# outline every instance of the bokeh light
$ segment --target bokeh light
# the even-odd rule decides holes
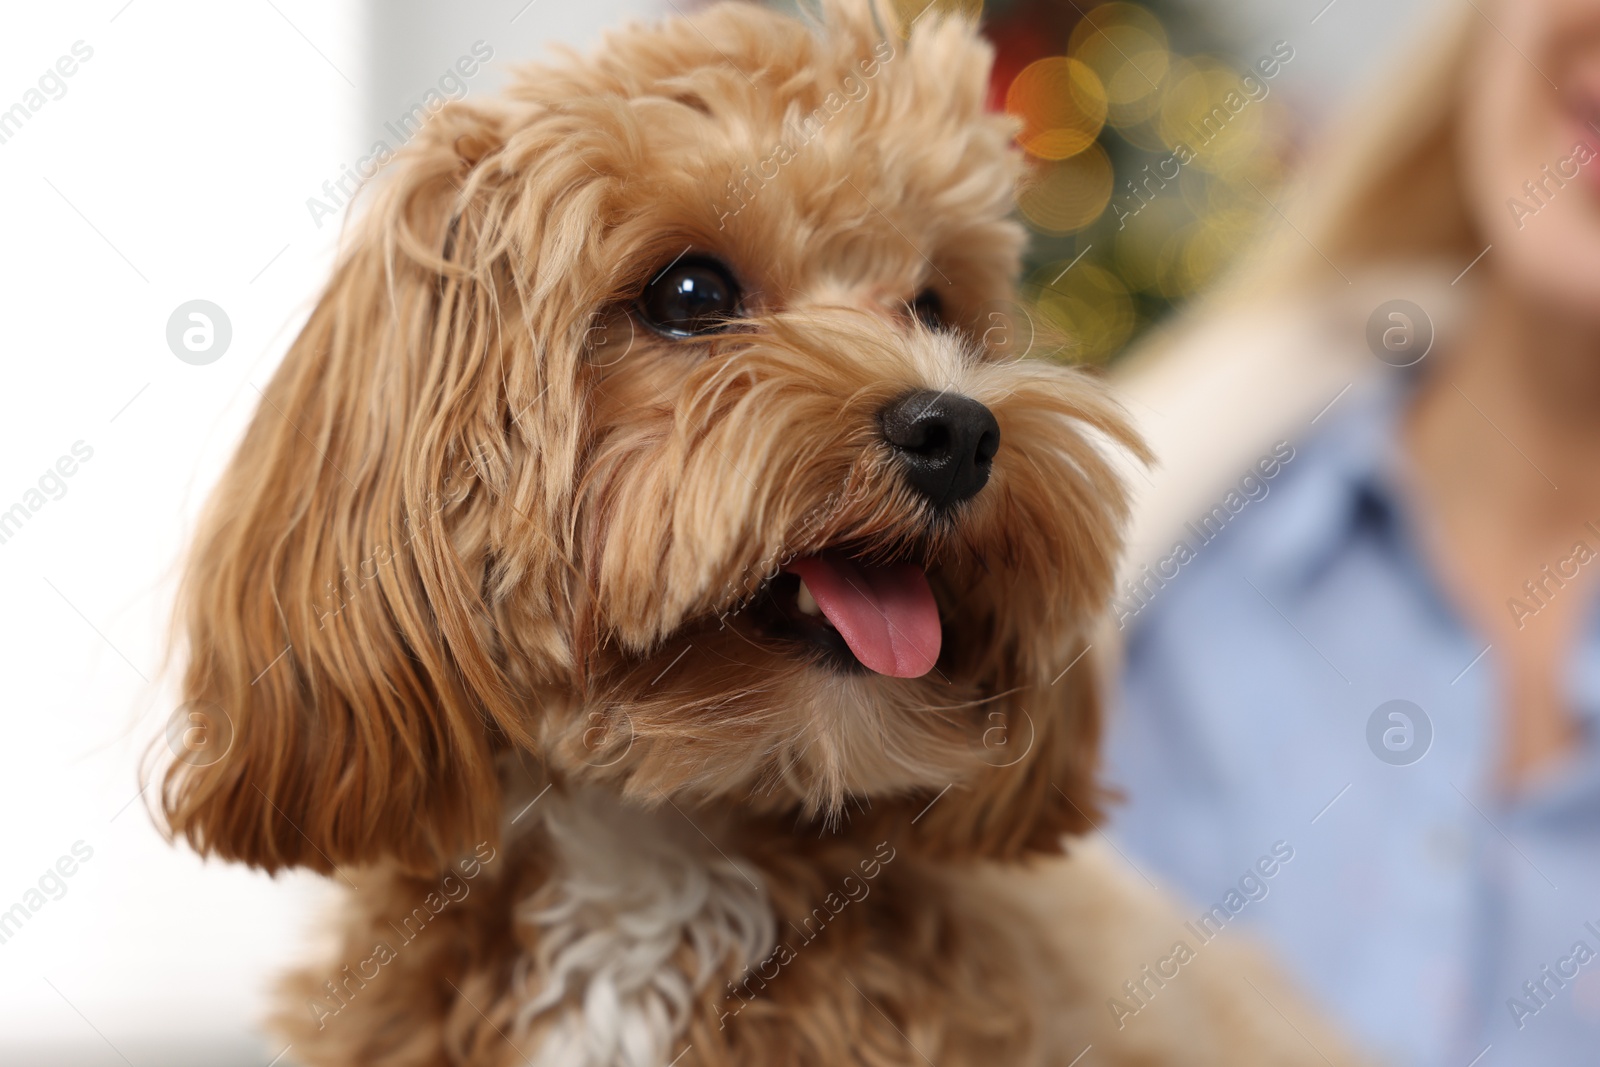
[[[1091,9],[1073,30],[1067,52],[1095,72],[1104,88],[1109,107],[1108,121],[1115,127],[1126,127],[1149,119],[1161,102],[1161,87],[1171,61],[1165,29],[1151,12],[1134,4],[1117,2]]]
[[[1133,301],[1124,281],[1111,271],[1081,260],[1077,263],[1048,263],[1035,270],[1029,280],[1037,292],[1035,307],[1043,326],[1066,339],[1060,357],[1076,362],[1102,362],[1123,348],[1131,336],[1136,323]]]
[[[1032,166],[1018,193],[1019,215],[1035,233],[1023,292],[1049,330],[1062,336],[1062,358],[1079,362],[1109,360],[1170,308],[1210,285],[1261,230],[1271,209],[1267,200],[1286,171],[1285,123],[1272,81],[1209,55],[1204,27],[1193,22],[1195,7],[1170,0],[1059,3],[1055,0],[989,0],[983,24],[998,50],[991,100],[1023,122],[1018,140]]]
[[[1079,60],[1063,57],[1051,57],[1033,62],[1020,72],[1007,90],[1006,110],[1023,120],[1024,126],[1018,140],[1033,156],[1048,160],[1062,160],[1082,152],[1096,141],[1106,121],[1108,105],[1106,90],[1093,70]]]
[[[975,17],[996,49],[988,103],[1020,120],[1018,140],[1030,167],[1018,190],[1018,216],[1032,232],[1021,297],[1047,337],[1059,337],[1060,358],[1078,363],[1112,360],[1171,309],[1212,285],[1275,217],[1270,204],[1289,169],[1295,147],[1278,77],[1261,73],[1290,63],[1272,48],[1273,61],[1260,68],[1262,57],[1219,58],[1205,6],[1181,0],[890,0],[904,23],[935,12]],[[792,6],[802,0],[771,0]]]
[[[1247,161],[1260,150],[1263,135],[1264,111],[1246,90],[1239,74],[1212,58],[1200,57],[1177,62],[1169,73],[1169,84],[1163,96],[1158,118],[1161,140],[1169,146],[1184,144],[1196,150],[1197,165],[1210,171],[1224,171]]]
[[[1098,144],[1090,143],[1085,149],[1070,157],[1038,166],[1018,190],[1018,206],[1025,219],[1043,233],[1059,235],[1076,232],[1092,224],[1103,215],[1112,193],[1114,173],[1109,157]]]

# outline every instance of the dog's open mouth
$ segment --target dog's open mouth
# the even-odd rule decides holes
[[[758,615],[764,629],[776,637],[808,644],[842,667],[863,667],[880,674],[901,678],[917,678],[932,670],[941,650],[942,630],[937,606],[925,570],[914,563],[871,564],[833,550],[791,561],[768,583],[758,603]]]

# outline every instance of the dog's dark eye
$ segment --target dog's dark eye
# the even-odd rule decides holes
[[[930,329],[936,330],[945,326],[943,302],[933,289],[925,289],[913,300],[910,306],[913,314],[918,320]]]
[[[648,283],[639,299],[639,313],[650,326],[670,336],[685,337],[712,332],[725,326],[728,320],[738,313],[741,292],[726,265],[710,257],[685,257],[671,264]]]

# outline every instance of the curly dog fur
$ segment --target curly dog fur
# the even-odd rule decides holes
[[[201,852],[273,871],[298,866],[337,875],[350,889],[340,954],[289,979],[276,1023],[308,1065],[909,1065],[1322,1062],[1315,1024],[1271,1010],[1237,980],[1238,952],[1213,947],[1120,1032],[1106,1001],[1179,936],[1177,918],[1086,843],[1063,860],[1064,841],[1095,828],[1098,703],[1089,644],[1108,597],[1126,509],[1115,455],[1143,452],[1106,390],[1088,374],[1005,352],[1003,320],[1025,239],[1010,213],[1022,165],[1010,121],[984,109],[990,54],[968,22],[930,12],[904,25],[884,6],[836,1],[809,21],[738,3],[612,34],[594,55],[522,70],[500,99],[446,105],[379,180],[327,290],[275,376],[198,534],[181,605],[187,705],[232,726],[224,758],[173,763],[161,794],[167,823]],[[920,676],[869,669],[769,622],[773,600],[811,596],[799,560],[931,592],[939,638]],[[981,403],[1000,433],[981,488],[953,507],[914,486],[882,413],[916,390]],[[728,320],[678,336],[642,314],[640,297],[677,263],[721,262],[744,295]]]

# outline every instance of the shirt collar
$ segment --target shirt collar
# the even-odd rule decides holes
[[[1434,585],[1420,553],[1418,525],[1400,444],[1401,423],[1420,376],[1413,371],[1387,371],[1354,387],[1320,418],[1316,431],[1297,444],[1282,479],[1271,491],[1281,494],[1271,523],[1248,523],[1240,529],[1242,545],[1258,578],[1277,595],[1301,595],[1360,537],[1378,538],[1416,577],[1444,621],[1461,628],[1465,625]],[[1586,733],[1590,752],[1600,743],[1600,603],[1599,599],[1587,609],[1575,653],[1563,663],[1565,691]],[[1600,788],[1600,767],[1583,762],[1581,782],[1569,780],[1577,771],[1570,766],[1540,787],[1563,795],[1575,789],[1587,798],[1591,787]],[[1464,649],[1479,642],[1463,630]]]
[[[1433,587],[1417,550],[1418,532],[1400,445],[1401,422],[1419,378],[1414,372],[1386,373],[1354,387],[1326,413],[1329,421],[1296,448],[1281,486],[1275,522],[1252,524],[1241,530],[1247,551],[1261,580],[1281,593],[1297,594],[1306,590],[1358,537],[1382,538],[1390,550],[1415,563],[1417,576],[1432,593]],[[1591,604],[1579,634],[1578,652],[1563,665],[1565,689],[1576,713],[1593,738],[1600,741],[1600,603]],[[1435,604],[1443,616],[1461,625],[1455,613],[1437,592]]]
[[[1286,589],[1300,590],[1312,581],[1353,537],[1366,532],[1393,537],[1404,523],[1406,497],[1399,442],[1400,421],[1415,384],[1415,374],[1387,372],[1351,386],[1349,393],[1318,417],[1330,419],[1299,444],[1289,464],[1289,476],[1277,490],[1283,494],[1270,530],[1257,526],[1253,543],[1247,546],[1263,579]]]

